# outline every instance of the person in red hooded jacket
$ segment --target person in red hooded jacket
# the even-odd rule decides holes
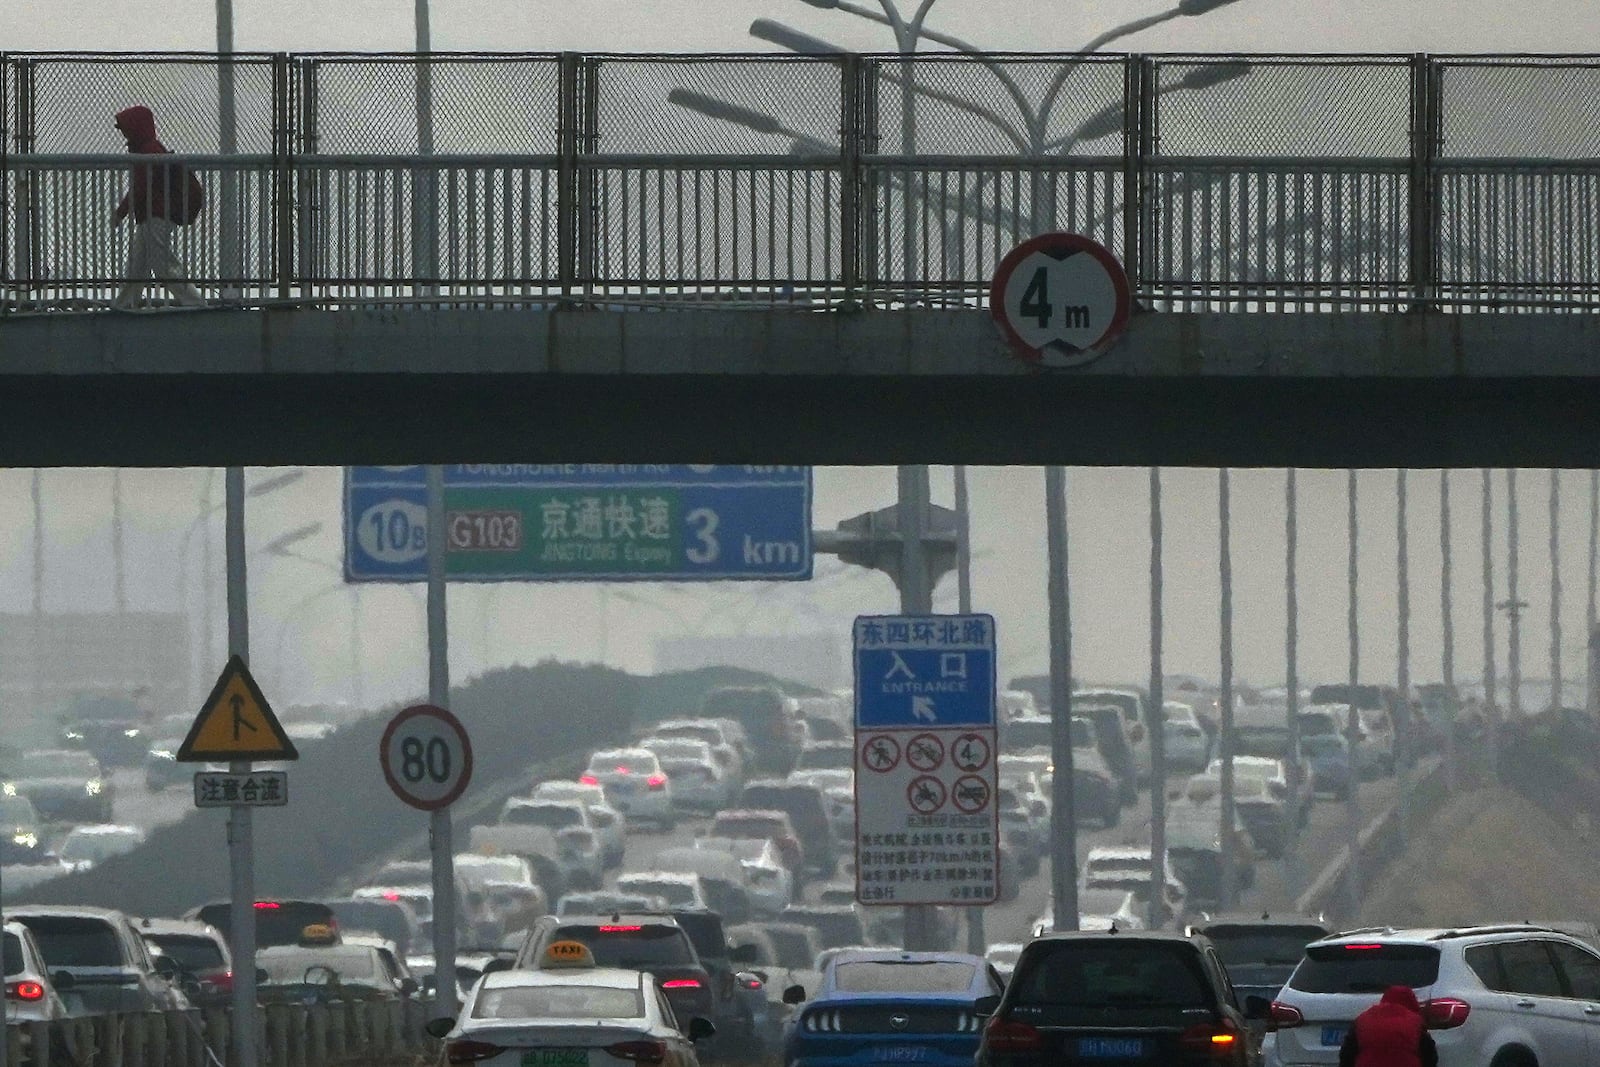
[[[1435,1043],[1426,1029],[1419,1003],[1413,990],[1408,986],[1396,985],[1388,988],[1377,1003],[1357,1016],[1346,1036],[1340,1050],[1339,1067],[1437,1067],[1438,1059]]]
[[[120,308],[132,308],[140,301],[149,278],[159,279],[182,306],[205,306],[205,299],[185,277],[186,270],[173,248],[173,231],[185,205],[180,200],[187,195],[187,185],[173,176],[181,175],[181,168],[141,163],[133,164],[130,187],[115,210],[114,220],[117,225],[131,213],[135,221],[135,231],[129,245],[126,279],[113,305]],[[116,114],[116,128],[123,134],[130,153],[141,155],[168,154],[169,150],[157,139],[153,114],[148,107],[132,106]]]

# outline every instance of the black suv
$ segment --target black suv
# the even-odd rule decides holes
[[[1223,1064],[1245,1067],[1250,1061],[1246,1023],[1215,950],[1207,939],[1170,933],[1080,933],[1047,934],[1025,946],[1003,996],[978,1001],[979,1012],[990,1011],[976,1058],[977,1067],[1050,1067],[1121,1062],[1180,1067]]]
[[[787,814],[803,848],[805,866],[824,879],[832,878],[837,871],[838,859],[822,793],[817,787],[809,784],[776,779],[764,779],[746,783],[736,806],[741,808],[783,811]]]
[[[1228,973],[1236,995],[1242,1001],[1253,994],[1272,1001],[1287,982],[1304,955],[1305,945],[1329,936],[1331,932],[1322,922],[1302,916],[1235,915],[1214,916],[1190,927],[1190,932],[1208,937]]]
[[[710,972],[701,961],[684,927],[669,914],[624,912],[606,916],[544,916],[536,921],[512,966],[517,969],[539,969],[546,949],[552,942],[568,940],[581,942],[591,950],[596,966],[647,971],[656,977],[682,1028],[696,1017],[714,1018],[715,999]]]

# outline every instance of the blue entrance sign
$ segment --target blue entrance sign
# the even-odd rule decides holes
[[[812,475],[809,467],[660,465],[508,464],[445,466],[446,572],[449,581],[599,581],[808,580],[812,575],[811,513]],[[424,467],[347,467],[344,498],[345,576],[351,582],[425,582],[427,524]]]
[[[996,719],[996,668],[994,619],[986,614],[933,616],[865,616],[855,619],[854,634],[856,729],[900,729],[964,726],[994,727]]]

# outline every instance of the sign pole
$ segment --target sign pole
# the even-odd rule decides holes
[[[1065,469],[1055,465],[1045,467],[1047,543],[1048,637],[1049,643],[1051,736],[1053,761],[1051,838],[1052,903],[1054,931],[1076,931],[1079,925],[1076,848],[1077,840],[1073,790],[1074,766],[1071,738],[1072,696],[1071,634],[1067,576],[1068,552]]]
[[[430,704],[448,709],[449,691],[445,557],[447,529],[444,501],[443,467],[430,464],[426,470],[427,500],[427,624]],[[435,973],[435,1006],[441,1016],[455,1016],[457,1009],[455,976],[456,956],[456,911],[451,817],[448,804],[430,813],[430,842],[432,863]]]
[[[899,586],[902,613],[908,615],[927,615],[932,613],[932,593],[923,541],[930,492],[928,466],[902,465],[897,470],[899,510],[897,514],[901,543]],[[929,909],[923,906],[909,906],[904,909],[903,942],[907,951],[930,951],[942,946],[931,945]]]
[[[256,1067],[259,1030],[257,1016],[255,903],[252,810],[248,805],[236,804],[230,808],[228,838],[230,865],[230,948],[235,967],[232,994],[232,1067]],[[226,595],[230,655],[247,662],[249,654],[244,507],[244,468],[228,467],[225,474],[225,517]],[[229,769],[236,774],[249,774],[251,760],[233,760]]]
[[[958,613],[969,616],[972,612],[970,528],[970,504],[967,479],[967,466],[957,464],[953,469],[954,507],[957,523]],[[967,951],[974,955],[984,955],[987,946],[984,905],[967,908]]]

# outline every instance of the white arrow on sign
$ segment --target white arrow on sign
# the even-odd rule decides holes
[[[934,708],[934,702],[932,698],[925,696],[914,696],[912,703],[912,713],[915,718],[932,723],[938,721]]]

